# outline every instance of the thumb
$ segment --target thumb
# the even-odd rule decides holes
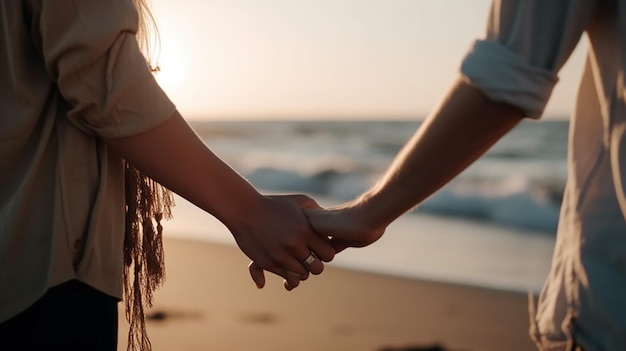
[[[301,209],[320,209],[322,208],[315,200],[308,196],[304,195],[291,195],[291,196]]]
[[[291,194],[287,195],[272,195],[268,197],[270,197],[290,201],[294,203],[302,209],[320,209],[322,208],[315,200],[308,196],[300,194]]]
[[[320,234],[327,235],[325,236],[330,236],[331,234],[328,230],[328,226],[326,223],[327,211],[320,207],[315,208],[303,208],[302,211],[304,213],[313,229]]]

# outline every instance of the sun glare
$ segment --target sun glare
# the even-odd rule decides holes
[[[174,91],[182,88],[187,77],[186,62],[183,52],[180,47],[173,38],[169,37],[164,40],[159,57],[158,62],[160,70],[156,75],[156,79],[163,88],[168,91]]]

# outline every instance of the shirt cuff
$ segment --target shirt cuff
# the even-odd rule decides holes
[[[520,108],[526,117],[537,118],[541,117],[554,87],[558,81],[557,75],[549,70],[531,65],[524,57],[512,51],[499,42],[490,40],[477,40],[461,64],[461,73],[465,81],[481,91],[494,101],[505,103]]]
[[[118,138],[136,135],[154,128],[163,123],[175,114],[176,108],[171,101],[152,76],[147,76],[142,79],[135,80],[127,85],[126,92],[117,97],[114,104],[111,108],[111,115],[115,117],[108,119],[107,123],[97,126],[90,126],[93,132],[103,138]]]

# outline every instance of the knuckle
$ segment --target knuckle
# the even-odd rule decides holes
[[[302,246],[302,242],[299,237],[293,236],[289,237],[284,243],[284,247],[289,251],[293,252],[297,250]]]
[[[249,265],[249,269],[264,269],[268,270],[268,268],[272,266],[271,262],[266,259],[260,259],[253,262]]]
[[[335,255],[336,254],[334,249],[331,248],[322,250],[321,251],[318,256],[320,259],[321,260],[325,262],[330,262],[334,259]]]
[[[290,260],[291,256],[285,252],[281,252],[276,254],[273,256],[273,264],[277,266],[285,266]]]

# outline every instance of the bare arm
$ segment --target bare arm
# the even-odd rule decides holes
[[[175,113],[166,122],[147,132],[129,137],[104,140],[110,147],[143,172],[217,218],[229,228],[243,252],[265,269],[284,277],[292,288],[300,281],[286,270],[304,275],[308,272],[301,263],[312,249],[321,259],[328,261],[332,259],[334,252],[327,242],[310,230],[307,220],[301,212],[297,202],[307,202],[302,198],[296,198],[289,201],[279,198],[262,196],[246,181],[208,149],[179,114]],[[319,273],[323,268],[320,262],[310,268],[312,273]]]
[[[425,121],[412,138],[398,155],[386,173],[376,185],[356,200],[325,211],[309,211],[309,217],[315,229],[319,232],[331,235],[338,240],[337,248],[341,249],[347,246],[364,246],[377,240],[392,221],[425,199],[439,189],[477,159],[497,141],[521,121],[523,114],[517,108],[492,101],[476,89],[460,80],[440,105]]]
[[[251,209],[262,204],[262,197],[256,190],[216,156],[208,149],[177,112],[168,121],[149,131],[135,136],[125,138],[107,139],[106,143],[136,167],[206,211],[211,213],[230,228],[236,228],[238,224],[236,220],[237,214],[246,207]]]

